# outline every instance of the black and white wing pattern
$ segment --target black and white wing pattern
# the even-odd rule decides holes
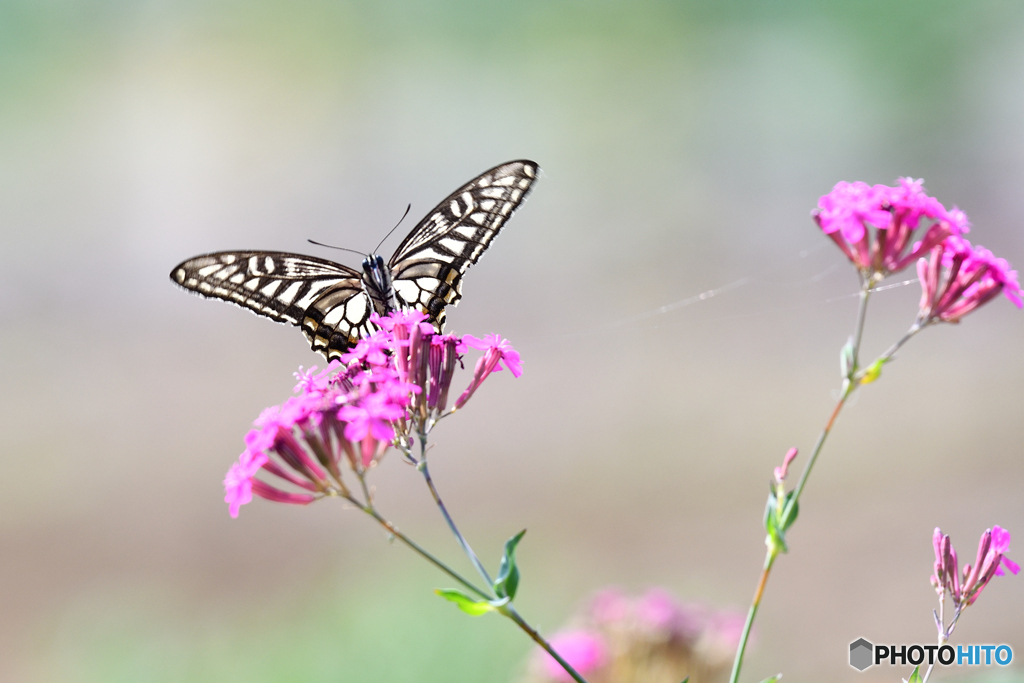
[[[171,273],[172,279],[184,288],[206,297],[222,299],[279,322],[300,326],[314,350],[333,358],[345,352],[362,337],[370,334],[369,317],[372,310],[369,298],[364,291],[360,273],[344,265],[310,256],[277,252],[247,251],[226,251],[197,256],[181,263]]]
[[[456,305],[461,296],[462,275],[479,260],[497,234],[529,193],[538,174],[538,164],[527,160],[517,160],[497,166],[485,172],[448,196],[421,221],[401,243],[389,262],[394,286],[399,303],[409,308],[416,308],[428,314],[438,330],[443,329],[446,305]]]
[[[255,251],[228,251],[205,254],[184,261],[172,270],[171,279],[183,288],[203,296],[228,301],[279,322],[299,326],[313,348],[331,360],[340,356],[374,330],[369,315],[389,313],[396,306],[424,311],[439,332],[443,329],[446,305],[455,305],[461,297],[461,280],[467,269],[478,261],[500,230],[529,193],[540,169],[533,161],[521,160],[504,163],[481,174],[448,196],[413,228],[399,246],[385,271],[381,258],[369,255],[363,264],[364,273],[328,260],[291,253]]]

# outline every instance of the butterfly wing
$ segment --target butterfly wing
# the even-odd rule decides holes
[[[446,305],[456,305],[461,296],[461,276],[481,257],[500,230],[531,190],[539,169],[536,163],[525,159],[499,165],[483,173],[449,195],[422,220],[401,243],[389,263],[395,290],[400,304],[426,312],[439,331],[444,327]]]
[[[200,295],[230,302],[277,321],[299,326],[314,350],[332,359],[344,353],[362,337],[370,334],[369,317],[373,309],[363,289],[360,273],[343,265],[314,257],[288,253],[253,251],[228,251],[201,255],[187,260],[172,269],[171,279],[184,288]]]

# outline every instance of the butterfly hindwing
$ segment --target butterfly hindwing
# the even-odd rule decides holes
[[[529,193],[537,176],[538,166],[533,161],[519,160],[502,164],[483,173],[449,195],[422,220],[401,243],[389,262],[399,303],[425,312],[438,329],[443,329],[446,305],[456,305],[461,296],[461,278],[468,268],[478,261],[500,230]]]
[[[315,350],[331,358],[343,353],[360,338],[370,333],[369,316],[372,311],[370,301],[363,289],[360,273],[346,266],[314,257],[281,252],[227,251],[198,256],[181,263],[172,270],[171,277],[178,285],[203,296],[225,300],[277,321],[299,326]]]

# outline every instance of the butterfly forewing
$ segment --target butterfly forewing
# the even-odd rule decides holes
[[[225,300],[277,321],[299,326],[315,350],[333,359],[344,352],[360,338],[370,333],[369,316],[372,311],[370,301],[363,289],[360,273],[346,266],[314,257],[280,252],[228,251],[197,256],[176,266],[171,274],[172,279],[183,287],[203,296]]]
[[[443,326],[446,305],[456,305],[461,296],[461,278],[468,268],[479,260],[497,234],[528,194],[537,176],[538,166],[532,161],[520,160],[503,164],[485,172],[448,196],[421,221],[401,243],[390,261],[395,290],[401,304],[424,311],[440,330]]]

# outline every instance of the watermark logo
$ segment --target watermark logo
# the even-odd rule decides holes
[[[1009,665],[1013,658],[1013,652],[1011,647],[1005,644],[961,645],[954,646],[948,645],[875,645],[864,638],[860,638],[850,643],[849,650],[849,665],[860,672],[874,665],[888,664],[891,666],[904,665],[978,666]]]
[[[873,664],[873,644],[862,637],[850,644],[850,657],[849,662],[851,666],[859,671],[863,671]]]

